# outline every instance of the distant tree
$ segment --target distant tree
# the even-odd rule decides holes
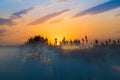
[[[72,45],[73,43],[72,39],[71,41],[70,39],[69,44]]]
[[[78,46],[79,44],[80,46],[80,40],[74,40],[74,42],[73,40],[74,44]]]
[[[41,42],[42,38],[41,36],[35,36],[34,39],[35,42]]]
[[[82,44],[81,43],[80,39],[79,41],[78,39],[78,45]]]
[[[113,41],[113,45],[117,45],[117,43],[114,39]]]
[[[55,45],[57,45],[57,38],[55,38]]]
[[[86,36],[85,35],[85,39],[88,44],[88,37]]]
[[[66,45],[65,44],[66,40],[65,36],[62,41],[62,44]]]
[[[105,45],[102,41],[101,46],[103,46],[104,48]]]
[[[120,44],[120,40],[116,41],[119,43],[117,44]]]
[[[65,36],[62,41],[63,42],[67,41],[66,40]]]
[[[48,44],[48,39],[43,37],[39,35],[32,37],[28,39],[28,41],[24,44],[28,45],[32,45],[41,44]]]
[[[106,39],[106,45],[107,47],[109,43]]]
[[[113,40],[109,39],[109,43],[111,43],[111,41]]]
[[[98,45],[99,41],[97,40],[95,40],[95,44]]]
[[[83,43],[85,41],[83,37],[82,39]]]

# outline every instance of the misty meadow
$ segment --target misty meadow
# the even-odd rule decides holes
[[[120,0],[2,0],[0,3],[0,80],[120,80]]]

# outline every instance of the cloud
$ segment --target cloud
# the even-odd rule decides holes
[[[56,0],[56,1],[63,2],[64,1],[64,2],[69,0]]]
[[[52,24],[57,23],[62,21],[64,19],[57,19],[50,22]]]
[[[0,18],[0,25],[7,25],[11,26],[15,24],[11,19],[4,18]]]
[[[120,30],[114,32],[117,34],[120,34]]]
[[[94,7],[88,9],[75,15],[74,17],[77,17],[89,14],[96,15],[94,14],[99,14],[104,12],[112,10],[120,7],[120,0],[111,0],[109,1]]]
[[[119,13],[114,16],[120,16],[120,13]]]
[[[11,26],[15,25],[14,19],[19,19],[23,17],[21,16],[26,14],[33,9],[33,7],[31,8],[25,9],[18,12],[14,13],[8,18],[0,18],[0,25],[6,25]]]
[[[30,25],[35,25],[44,23],[50,19],[54,17],[58,16],[66,12],[70,11],[70,9],[67,9],[59,12],[55,12],[42,17],[29,24]]]
[[[69,0],[52,0],[50,1],[61,2],[65,2]]]
[[[32,6],[31,8],[20,10],[22,11],[17,12],[12,14],[11,17],[11,18],[15,19],[13,18],[22,18],[22,15],[24,15],[28,13],[29,12],[34,9]]]

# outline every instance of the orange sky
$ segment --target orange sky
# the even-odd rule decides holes
[[[77,9],[66,10],[62,11],[58,10],[60,11],[55,10],[58,12],[56,14],[54,11],[54,17],[50,18],[48,17],[53,16],[53,15],[48,9],[48,11],[50,15],[46,16],[50,19],[46,20],[45,15],[43,15],[41,14],[45,12],[44,11],[40,13],[43,17],[44,16],[41,21],[40,19],[38,20],[42,22],[44,19],[44,23],[37,24],[33,21],[37,20],[40,15],[39,16],[37,12],[36,15],[33,15],[36,11],[40,9],[41,11],[41,7],[42,6],[38,7],[32,11],[24,15],[22,15],[22,19],[14,19],[14,22],[16,22],[16,25],[12,25],[10,28],[8,25],[2,25],[2,27],[0,27],[1,30],[4,29],[7,31],[5,33],[1,35],[0,40],[0,44],[19,44],[23,43],[29,38],[35,35],[37,35],[39,34],[44,36],[48,38],[50,42],[52,42],[53,43],[55,38],[59,38],[58,39],[60,42],[65,36],[68,40],[73,39],[79,39],[85,36],[86,34],[89,38],[90,39],[98,39],[115,38],[120,38],[119,36],[120,34],[120,16],[115,16],[120,10],[120,8],[116,8],[116,9],[105,12],[99,14],[93,15],[88,14],[88,15],[81,16],[77,17],[73,17],[75,14],[75,12]],[[34,22],[34,25],[32,24],[29,23],[33,22]]]

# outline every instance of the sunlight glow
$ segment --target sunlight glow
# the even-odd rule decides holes
[[[58,46],[61,44],[58,42],[57,45]]]

